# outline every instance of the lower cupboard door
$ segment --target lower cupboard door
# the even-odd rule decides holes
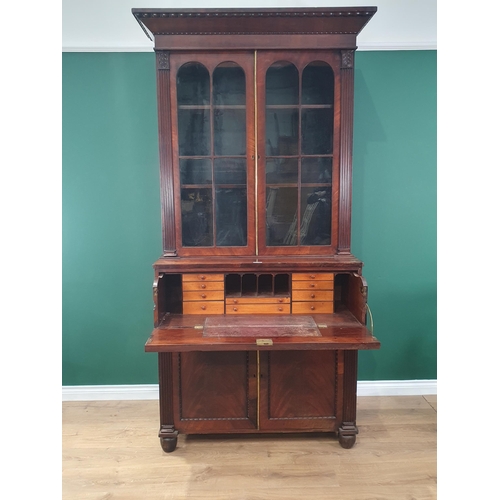
[[[269,351],[260,353],[259,363],[262,376],[260,382],[260,429],[270,431],[336,431],[342,419],[338,413],[342,407],[341,401],[342,389],[342,370],[338,370],[339,360],[342,367],[342,354],[337,351]]]
[[[257,429],[257,403],[256,352],[186,352],[173,354],[173,389],[174,421],[175,429],[185,433],[240,432]]]

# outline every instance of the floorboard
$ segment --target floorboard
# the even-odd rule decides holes
[[[123,401],[63,402],[62,446],[62,481],[63,499],[70,500],[158,500],[177,499],[204,500],[290,500],[294,499],[385,500],[436,500],[436,434],[437,396],[399,396],[395,397],[358,397],[358,422],[359,433],[355,446],[349,450],[342,449],[331,435],[207,436],[179,436],[177,451],[168,455],[162,452],[158,437],[158,401]]]

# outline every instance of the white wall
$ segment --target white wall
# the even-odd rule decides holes
[[[433,50],[437,48],[437,0],[377,0],[373,1],[323,0],[280,0],[255,2],[247,0],[183,0],[182,2],[171,0],[62,0],[62,51],[151,51],[153,44],[146,36],[130,12],[132,8],[218,8],[325,7],[378,6],[378,11],[358,37],[358,50]]]

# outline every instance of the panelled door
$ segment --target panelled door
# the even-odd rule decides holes
[[[175,353],[173,359],[173,403],[175,428],[186,433],[229,432],[241,432],[258,429],[257,412],[258,392],[256,352],[231,352],[191,352]]]
[[[310,351],[289,350],[285,351],[235,352],[191,352],[175,353],[173,359],[173,403],[175,428],[185,433],[244,432],[255,430],[270,431],[335,431],[342,420],[343,351],[326,350]]]
[[[276,351],[260,352],[260,363],[259,426],[260,430],[303,431],[335,431],[342,420],[342,404],[341,400],[343,379],[342,373],[343,361],[343,351],[325,350],[315,351]]]

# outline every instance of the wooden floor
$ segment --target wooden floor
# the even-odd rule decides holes
[[[158,403],[154,401],[119,401],[63,402],[62,488],[64,500],[94,499],[147,500],[187,499],[200,500],[282,500],[303,499],[374,500],[379,499],[412,500],[436,499],[436,420],[437,396],[401,396],[397,397],[358,397],[358,423],[359,433],[355,446],[349,450],[342,449],[331,435],[216,437],[179,436],[178,447],[174,453],[163,454],[158,437]]]

